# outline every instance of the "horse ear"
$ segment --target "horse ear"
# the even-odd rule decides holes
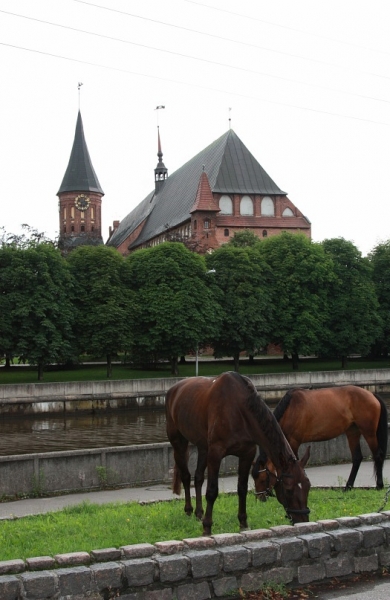
[[[311,446],[308,446],[305,452],[303,457],[299,461],[303,469],[305,467],[309,459],[310,455]]]

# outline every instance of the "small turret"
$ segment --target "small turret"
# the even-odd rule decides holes
[[[159,160],[157,166],[154,171],[155,173],[155,192],[158,193],[165,181],[168,177],[168,171],[164,164],[162,160],[163,154],[161,148],[160,135],[158,126],[158,151],[157,155]]]

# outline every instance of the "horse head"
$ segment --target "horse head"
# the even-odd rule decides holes
[[[283,470],[279,475],[274,488],[278,500],[286,510],[286,515],[293,524],[309,521],[309,516],[310,510],[307,505],[309,491],[310,489],[310,482],[304,470],[304,468],[310,456],[310,447],[308,447],[304,455],[300,460],[292,458],[283,466]]]
[[[252,467],[252,476],[254,480],[255,489],[254,493],[257,499],[263,502],[267,501],[268,497],[273,496],[273,490],[278,478],[276,469],[265,453],[261,449],[259,455],[257,458]]]

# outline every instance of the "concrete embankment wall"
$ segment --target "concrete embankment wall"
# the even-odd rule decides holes
[[[174,465],[172,448],[169,442],[164,443],[82,450],[43,453],[0,457],[0,495],[4,498],[11,498],[34,494],[39,495],[46,494],[88,491],[99,489],[106,486],[133,487],[164,483],[170,485]],[[341,436],[332,440],[311,445],[310,464],[329,464],[337,462],[350,461],[351,458],[345,436]],[[229,456],[223,460],[220,473],[224,476],[237,473],[237,457]],[[197,454],[197,449],[191,446],[189,464],[192,475],[195,469]],[[369,458],[370,452],[364,441],[362,447],[364,456]],[[305,450],[303,444],[300,454]]]
[[[0,414],[68,413],[73,412],[111,410],[152,406],[150,407],[163,406],[167,390],[182,378],[158,378],[154,379],[96,381],[59,383],[13,384],[0,385]],[[355,384],[377,392],[390,392],[390,369],[366,370],[353,371],[305,372],[289,372],[278,374],[250,375],[251,379],[264,400],[278,400],[287,389],[294,387],[328,387],[336,385]]]
[[[0,496],[9,498],[25,495],[87,491],[109,486],[133,487],[170,481],[172,476],[173,460],[171,445],[167,442],[158,444],[43,453],[0,457]],[[0,413],[56,412],[56,410],[66,412],[118,409],[149,405],[163,407],[166,392],[178,379],[163,379],[48,384],[8,385],[0,386]],[[290,387],[320,387],[352,383],[363,386],[374,392],[390,391],[390,369],[302,373],[296,372],[272,375],[255,375],[250,377],[263,398],[271,400]],[[341,436],[327,442],[312,444],[310,464],[326,464],[351,460],[345,436]],[[237,458],[228,456],[222,463],[221,475],[236,473]],[[196,459],[196,449],[191,448],[190,469],[194,471]],[[364,440],[362,445],[365,458],[371,456]]]
[[[390,512],[386,512],[301,524],[294,526],[279,526],[268,529],[248,531],[238,534],[221,534],[215,536],[128,546],[45,557],[0,562],[0,599],[5,600],[44,598],[48,600],[60,599],[77,600],[87,597],[91,600],[104,600],[115,597],[125,600],[202,600],[213,598],[225,599],[242,598],[242,591],[257,591],[264,583],[273,584],[281,583],[303,586],[315,582],[319,583],[363,573],[379,573],[390,566]]]

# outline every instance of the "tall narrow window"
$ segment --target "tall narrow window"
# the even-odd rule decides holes
[[[246,216],[250,216],[254,214],[254,211],[252,199],[248,196],[246,195],[241,198],[240,205],[240,214]]]
[[[229,215],[233,214],[233,208],[232,199],[227,195],[222,195],[219,201],[220,213],[220,214],[225,215]]]
[[[210,221],[209,219],[205,219],[204,222],[204,229],[209,229],[210,227]]]
[[[274,216],[275,212],[275,209],[274,204],[271,198],[267,196],[266,196],[262,199],[261,204],[261,215],[266,216]]]

